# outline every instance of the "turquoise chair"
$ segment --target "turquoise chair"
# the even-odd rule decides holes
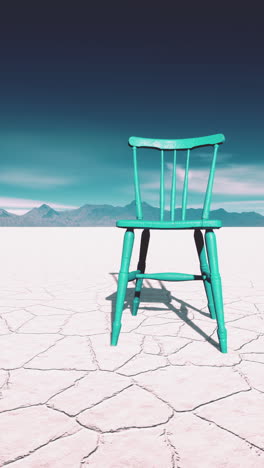
[[[209,135],[211,136],[175,140],[134,137],[129,137],[129,143],[133,151],[136,210],[137,220],[120,220],[116,222],[117,227],[126,229],[124,238],[120,272],[119,271],[116,305],[112,328],[111,345],[117,345],[121,327],[121,321],[128,282],[136,280],[135,292],[132,309],[132,315],[137,315],[142,285],[144,278],[168,281],[179,281],[202,280],[207,298],[211,318],[217,320],[217,330],[221,352],[227,353],[227,334],[224,319],[221,278],[219,272],[216,238],[214,230],[221,227],[221,220],[209,220],[209,215],[217,154],[219,145],[225,141],[225,136],[221,134]],[[190,229],[194,230],[194,237],[200,264],[201,275],[177,273],[145,273],[146,259],[151,229],[167,230]],[[160,219],[156,221],[145,220],[143,215],[138,172],[137,153],[137,148],[149,148],[160,150],[161,162],[160,189]],[[190,153],[193,148],[208,146],[213,147],[212,161],[205,194],[201,220],[186,220],[186,214],[188,187],[188,180]],[[176,162],[177,150],[187,150],[185,174],[183,186],[181,220],[175,220],[176,188]],[[164,221],[165,205],[164,164],[164,151],[173,151],[173,164],[170,207],[170,221]],[[139,260],[136,271],[129,271],[130,263],[134,240],[134,229],[143,229],[141,241]],[[205,236],[201,231],[205,230]]]

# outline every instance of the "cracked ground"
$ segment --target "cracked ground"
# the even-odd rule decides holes
[[[88,466],[98,468],[208,468],[264,467],[264,427],[264,278],[263,274],[264,254],[263,248],[264,228],[224,228],[217,232],[220,270],[222,277],[226,324],[228,332],[228,354],[220,354],[215,322],[209,316],[202,282],[179,282],[145,281],[138,316],[132,317],[130,312],[134,283],[129,283],[118,346],[110,347],[111,319],[115,305],[117,273],[119,269],[123,231],[115,228],[1,228],[0,334],[0,466],[10,465],[15,468],[71,468]],[[199,267],[191,232],[157,232],[152,231],[146,272],[173,271],[199,274]],[[136,268],[141,233],[137,232],[130,269]]]

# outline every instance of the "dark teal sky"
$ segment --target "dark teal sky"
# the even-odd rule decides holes
[[[213,207],[222,207],[230,211],[257,211],[264,214],[263,154],[264,70],[261,45],[263,37],[260,12],[241,8],[239,12],[226,11],[218,12],[199,9],[171,10],[165,4],[150,11],[143,7],[134,5],[122,11],[101,5],[88,9],[77,2],[71,7],[64,4],[63,9],[34,6],[27,10],[25,5],[11,9],[1,7],[0,39],[1,43],[0,110],[0,207],[19,213],[45,202],[57,208],[77,207],[86,203],[109,203],[122,206],[134,198],[132,182],[132,153],[126,142],[131,135],[166,138],[194,137],[224,132],[227,142],[221,147],[216,175]],[[158,152],[148,153],[140,159],[146,201],[157,205],[158,193],[155,189],[158,178]],[[202,183],[208,158],[206,151],[201,150],[191,159],[190,206],[200,205],[199,186],[195,182],[195,176]],[[169,158],[166,172],[170,175]]]

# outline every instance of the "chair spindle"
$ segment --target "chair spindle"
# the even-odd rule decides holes
[[[163,221],[164,219],[164,208],[165,204],[164,189],[164,150],[161,150],[161,165],[160,184],[160,221]]]
[[[171,221],[175,221],[175,214],[176,196],[176,150],[174,150],[173,163],[172,181],[171,192]]]
[[[136,211],[137,219],[143,219],[142,208],[141,196],[140,191],[139,179],[137,163],[137,149],[134,145],[133,147],[133,152],[134,172],[134,179],[135,195],[136,207]]]
[[[189,148],[187,152],[186,163],[185,172],[184,183],[182,201],[182,221],[184,221],[186,217],[187,198],[188,194],[188,183],[189,165],[190,154],[190,150]]]
[[[208,180],[206,192],[203,209],[202,218],[203,219],[205,220],[209,218],[211,199],[212,195],[212,191],[214,179],[215,170],[217,154],[219,145],[215,143],[214,148],[214,152],[213,159],[212,163]]]

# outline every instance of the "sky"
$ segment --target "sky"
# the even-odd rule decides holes
[[[264,215],[264,173],[263,132],[264,102],[263,26],[261,13],[252,5],[249,12],[241,3],[239,10],[210,8],[185,2],[185,7],[170,8],[172,4],[164,2],[150,8],[144,2],[131,4],[126,2],[122,8],[111,3],[90,6],[90,2],[70,2],[58,3],[38,2],[30,5],[24,2],[5,2],[0,8],[0,207],[14,213],[21,214],[45,202],[57,210],[80,207],[85,204],[109,204],[123,206],[134,200],[133,181],[132,152],[128,145],[128,138],[133,135],[154,138],[184,138],[224,133],[226,140],[219,150],[213,195],[212,209],[223,208],[229,211],[255,211]],[[153,205],[158,207],[159,151],[142,150],[138,153],[143,199]],[[191,154],[188,208],[200,206],[210,160],[208,149],[201,148]],[[165,176],[167,189],[171,176],[172,156],[166,153]],[[183,168],[185,154],[180,153],[177,177],[179,189],[184,175]]]

